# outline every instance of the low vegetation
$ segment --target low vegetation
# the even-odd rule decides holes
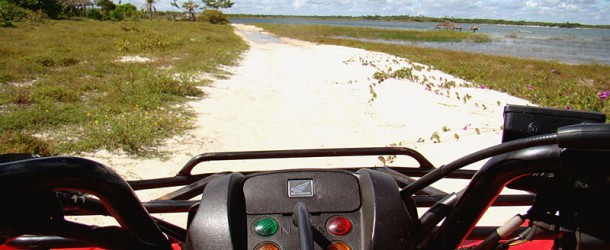
[[[377,28],[355,27],[339,26],[317,25],[296,25],[274,24],[257,24],[257,26],[267,29],[281,36],[289,36],[298,39],[307,40],[316,42],[331,38],[370,39],[368,40],[376,39],[406,41],[423,42],[459,42],[463,41],[482,42],[492,42],[491,38],[485,34],[478,34],[470,32],[456,32],[448,30],[436,30],[432,31],[410,30],[387,29]]]
[[[43,24],[18,23],[16,28],[2,28],[0,35],[0,87],[0,153],[17,152],[28,152],[49,155],[104,149],[122,149],[129,153],[139,155],[157,152],[152,148],[168,136],[180,133],[191,126],[192,114],[180,103],[205,95],[198,87],[209,83],[205,76],[222,76],[226,74],[222,67],[234,64],[247,46],[232,30],[230,26],[196,22],[173,22],[160,20],[131,22],[103,22],[80,19],[67,21],[46,20]]]
[[[416,62],[422,63],[472,82],[477,85],[502,91],[515,96],[521,97],[543,106],[571,109],[598,111],[604,113],[610,118],[610,66],[594,64],[586,65],[571,65],[549,61],[525,59],[502,56],[496,56],[429,48],[379,43],[339,38],[346,34],[341,31],[331,32],[337,28],[325,28],[323,32],[308,31],[304,32],[300,29],[292,29],[287,25],[277,25],[255,24],[279,35],[319,43],[341,45],[382,52],[406,58]]]

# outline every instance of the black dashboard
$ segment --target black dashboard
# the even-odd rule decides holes
[[[413,227],[418,227],[413,218],[417,219],[414,204],[404,203],[400,196],[396,181],[389,175],[376,171],[362,169],[356,172],[336,170],[307,170],[252,174],[247,176],[237,173],[227,175],[210,182],[203,193],[203,198],[189,226],[186,244],[186,249],[219,249],[229,246],[235,249],[302,249],[308,240],[314,249],[412,249],[414,242],[412,232],[416,232]],[[311,236],[301,234],[295,209],[300,204],[304,205],[311,225]]]

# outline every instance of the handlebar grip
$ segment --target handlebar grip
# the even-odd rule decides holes
[[[558,128],[557,137],[558,146],[562,148],[580,149],[599,150],[610,150],[610,124],[600,124],[591,123],[587,124],[581,124],[568,126]]]

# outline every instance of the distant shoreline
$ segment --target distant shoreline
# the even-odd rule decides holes
[[[569,28],[582,28],[605,29],[610,29],[610,25],[593,25],[567,22],[563,23],[536,22],[532,21],[518,21],[494,19],[473,19],[450,17],[436,18],[438,17],[412,16],[407,15],[395,16],[325,16],[311,16],[289,15],[267,15],[245,14],[225,14],[230,18],[267,18],[290,19],[310,19],[327,20],[331,19],[344,20],[357,20],[380,21],[411,22],[436,22],[451,21],[457,23],[480,24],[512,25],[521,26],[546,27]]]

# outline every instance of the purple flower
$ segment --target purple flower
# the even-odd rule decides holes
[[[485,84],[481,84],[480,87],[482,89],[487,89],[486,85]]]
[[[565,108],[566,110],[570,110],[573,108],[570,106],[566,106]]]
[[[527,90],[531,90],[532,88],[533,87],[529,84],[527,84],[526,87]]]
[[[610,90],[608,90],[598,93],[598,97],[603,100],[605,100],[608,96],[610,94]]]
[[[427,84],[425,87],[425,90],[430,91],[430,88]]]
[[[467,125],[463,127],[463,130],[467,130],[468,129],[468,125]]]

